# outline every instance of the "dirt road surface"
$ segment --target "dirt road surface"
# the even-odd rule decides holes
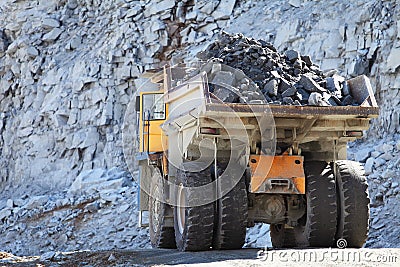
[[[0,252],[0,266],[33,266],[37,267],[50,266],[132,266],[138,267],[147,266],[186,266],[190,267],[215,266],[251,267],[264,266],[291,266],[296,265],[297,267],[324,266],[400,266],[400,249],[301,249],[279,250],[268,250],[248,249],[225,251],[187,252],[181,252],[174,250],[148,249],[146,250],[124,250],[102,251],[95,252],[89,251],[54,253],[51,253],[40,258],[40,256],[22,257],[17,257],[7,253]],[[50,260],[43,260],[47,257]]]

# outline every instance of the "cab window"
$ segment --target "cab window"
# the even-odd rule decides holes
[[[165,110],[164,95],[162,94],[144,94],[142,95],[143,105],[143,112],[142,116],[143,120],[164,120],[166,115]]]

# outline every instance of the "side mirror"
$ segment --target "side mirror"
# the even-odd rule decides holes
[[[139,112],[140,112],[140,96],[136,96],[136,104],[135,102],[136,107],[136,111]]]

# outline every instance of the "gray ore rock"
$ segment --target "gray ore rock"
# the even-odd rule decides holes
[[[264,96],[263,100],[271,104],[296,105],[332,106],[351,105],[354,103],[353,99],[350,95],[349,87],[345,79],[334,72],[326,75],[314,64],[309,56],[302,56],[298,51],[292,50],[288,50],[283,54],[278,53],[276,48],[271,44],[264,41],[246,37],[242,34],[229,34],[223,31],[217,40],[209,45],[204,51],[197,55],[203,60],[216,61],[220,62],[230,67],[240,70],[254,82],[257,86],[256,90],[260,92],[255,98],[254,93],[249,94],[249,89],[247,84],[234,84],[234,78],[226,73],[221,71],[212,81],[217,84],[220,83],[231,85],[237,89],[235,93],[220,89],[215,89],[214,94],[224,102],[243,103],[247,101],[260,102],[260,96]],[[236,97],[236,92],[240,96]]]

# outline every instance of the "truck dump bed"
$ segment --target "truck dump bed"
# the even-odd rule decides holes
[[[257,125],[257,118],[264,116],[273,118],[271,127],[275,129],[275,136],[278,146],[287,147],[295,144],[301,146],[304,152],[308,150],[306,143],[318,142],[320,147],[326,147],[319,149],[321,153],[333,150],[330,144],[334,140],[343,147],[347,141],[352,141],[363,136],[361,131],[369,129],[369,120],[378,117],[379,111],[368,78],[361,76],[348,81],[352,94],[359,104],[358,106],[304,106],[282,105],[254,104],[224,103],[209,92],[206,74],[201,73],[188,81],[172,88],[167,88],[165,99],[169,106],[170,113],[168,119],[163,126],[164,131],[184,131],[188,137],[187,145],[196,132],[204,136],[218,137],[220,139],[231,139],[233,134],[228,134],[229,130],[244,126],[248,135],[257,138],[260,134]],[[213,132],[205,132],[200,129],[218,129]],[[240,125],[236,122],[233,118],[240,118]],[[316,151],[315,147],[311,150]]]

